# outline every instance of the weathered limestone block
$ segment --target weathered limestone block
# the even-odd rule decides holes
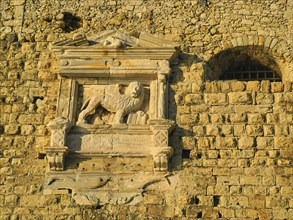
[[[246,122],[247,118],[247,115],[244,113],[239,113],[241,114],[237,113],[233,113],[235,114],[230,114],[229,117],[229,121],[234,124],[242,123]]]
[[[237,146],[237,142],[236,138],[232,137],[221,137],[217,136],[216,139],[216,149],[225,149],[229,148],[227,149],[235,148]]]
[[[222,125],[220,130],[220,134],[224,136],[233,136],[234,128],[234,126],[230,125]]]
[[[246,85],[247,91],[256,92],[260,91],[260,85],[261,85],[259,81],[248,81]]]
[[[209,136],[217,136],[219,133],[219,127],[216,125],[206,125],[206,135]]]
[[[195,141],[194,137],[182,137],[182,142],[184,150],[185,149],[192,150],[195,146]]]
[[[12,124],[10,125],[6,125],[4,128],[4,132],[8,134],[14,135],[15,134],[19,134],[20,130],[20,126],[16,124]]]
[[[240,137],[238,141],[238,145],[239,149],[252,149],[254,148],[256,144],[255,142],[255,138],[253,137]]]
[[[248,136],[262,136],[264,132],[263,131],[263,126],[261,125],[247,125],[246,128],[246,132]]]
[[[265,136],[272,136],[276,133],[275,132],[274,126],[270,125],[263,125],[264,135]]]
[[[281,82],[272,82],[271,85],[271,92],[274,93],[279,92],[283,92],[284,88],[284,84]]]
[[[234,135],[237,136],[244,136],[242,135],[246,134],[246,126],[241,124],[239,125],[234,125]]]
[[[290,104],[293,103],[293,94],[291,93],[288,93],[284,94],[285,98],[285,102]]]
[[[205,92],[210,93],[216,93],[221,92],[221,82],[211,81],[213,82],[206,82],[205,85]]]
[[[273,94],[274,96],[274,103],[278,105],[285,105],[286,103],[286,99],[284,94],[282,93],[277,93]]]
[[[262,81],[261,82],[261,87],[260,91],[264,93],[269,93],[270,91],[271,85],[270,81],[264,80]]]
[[[205,93],[204,95],[204,99],[206,104],[215,105],[223,105],[227,103],[227,101],[226,94],[220,93],[213,93],[215,94],[209,93]]]
[[[274,101],[274,95],[270,93],[257,93],[256,98],[256,103],[260,105],[265,105],[272,104]]]
[[[215,148],[211,146],[213,146],[215,141],[214,138],[201,137],[197,137],[196,140],[196,145],[198,149],[204,149]]]
[[[206,130],[205,126],[194,126],[193,128],[193,132],[196,137],[203,136],[205,136],[205,130]]]
[[[202,94],[187,94],[184,99],[185,99],[185,103],[188,105],[193,105],[202,104],[203,102],[203,98]]]
[[[242,92],[236,92],[238,93],[234,92],[236,93],[228,93],[229,101],[229,103],[234,104],[251,104],[252,102],[252,97],[250,93]]]
[[[263,124],[264,122],[264,116],[261,114],[254,113],[251,113],[247,114],[248,119],[248,123],[251,124]]]
[[[232,91],[235,92],[241,92],[245,90],[246,86],[244,82],[236,81],[237,82],[232,82],[231,85]]]
[[[223,124],[225,120],[225,119],[224,115],[220,114],[211,114],[210,116],[210,120],[212,124]]]
[[[221,92],[225,93],[230,92],[231,92],[231,82],[227,81],[222,81],[221,84]]]

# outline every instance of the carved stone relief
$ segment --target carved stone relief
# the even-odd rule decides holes
[[[78,117],[77,124],[87,123],[86,117],[94,112],[96,108],[100,106],[104,108],[108,111],[115,114],[113,119],[108,122],[110,124],[119,124],[123,123],[123,118],[131,112],[136,113],[140,108],[144,100],[144,89],[142,84],[138,82],[131,82],[126,88],[123,94],[121,94],[121,85],[118,84],[114,85],[105,86],[103,90],[98,91],[86,100],[82,106]],[[101,114],[99,112],[100,119],[102,122]],[[141,111],[140,115],[144,113]]]
[[[89,38],[82,34],[78,34],[72,39],[61,41],[53,44],[52,48],[60,62],[60,90],[57,111],[57,118],[48,125],[51,130],[51,145],[45,149],[48,161],[48,171],[45,178],[44,188],[46,193],[52,193],[67,188],[72,190],[72,196],[78,204],[93,205],[105,203],[124,204],[142,201],[141,187],[131,187],[124,192],[115,189],[119,186],[113,186],[105,190],[113,179],[113,173],[119,173],[120,167],[110,166],[120,161],[122,166],[129,167],[128,176],[118,177],[127,183],[127,178],[133,179],[134,171],[149,172],[148,161],[152,157],[152,171],[162,173],[168,172],[168,164],[174,150],[168,145],[168,137],[174,126],[174,122],[167,119],[167,112],[168,76],[170,72],[170,63],[176,62],[176,46],[171,42],[159,39],[143,32],[138,39],[120,31],[107,31]],[[98,169],[100,161],[104,163],[109,160],[109,166],[105,163],[102,171]],[[156,177],[151,173],[147,181],[151,181]]]

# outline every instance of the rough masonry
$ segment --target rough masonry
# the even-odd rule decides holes
[[[209,0],[171,1],[140,0],[114,1],[92,0],[83,1],[15,0],[1,0],[0,5],[0,112],[0,219],[218,219],[293,219],[292,160],[293,108],[293,55],[292,51],[293,5],[292,0],[270,0],[266,1],[244,0]],[[169,170],[163,178],[146,185],[136,182],[142,196],[136,204],[130,205],[118,202],[114,204],[108,201],[99,205],[79,205],[76,197],[66,190],[53,194],[44,194],[44,180],[48,167],[45,147],[50,146],[51,131],[47,124],[57,116],[60,77],[57,59],[52,50],[52,43],[72,38],[77,34],[93,35],[108,30],[124,30],[137,39],[142,31],[179,44],[178,64],[172,64],[168,88],[168,118],[177,124],[169,138],[169,143],[173,150],[173,156],[170,162]],[[247,56],[280,75],[281,81],[257,80],[221,80],[221,74],[244,63]],[[112,160],[105,158],[97,161],[97,170],[115,173],[124,173],[124,187],[132,184],[126,174],[128,170],[134,171],[136,180],[141,180],[140,173],[143,167],[153,166],[149,159],[140,164],[127,159]],[[101,185],[118,190],[120,182],[110,181],[106,178],[101,178]],[[82,166],[73,169],[87,170],[92,165],[84,162]]]

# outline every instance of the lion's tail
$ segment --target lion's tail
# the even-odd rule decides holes
[[[89,99],[86,99],[81,108],[81,110],[84,110],[87,106],[91,99],[92,98],[87,98]]]

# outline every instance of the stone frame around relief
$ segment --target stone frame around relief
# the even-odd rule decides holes
[[[51,145],[45,148],[48,161],[48,169],[45,176],[44,189],[44,194],[62,193],[61,191],[67,189],[71,191],[73,197],[78,204],[91,205],[106,203],[124,204],[141,201],[143,188],[149,182],[159,181],[169,170],[169,162],[174,150],[169,145],[169,134],[173,130],[175,123],[167,118],[168,112],[167,106],[168,94],[168,77],[170,73],[170,63],[176,63],[177,47],[171,42],[159,39],[148,34],[141,34],[139,38],[135,38],[120,31],[106,31],[88,39],[83,34],[77,35],[73,38],[55,43],[52,47],[59,62],[60,86],[57,107],[57,117],[47,125],[51,130]],[[147,107],[143,109],[136,107],[133,112],[127,110],[128,120],[122,121],[118,120],[112,121],[101,120],[103,123],[89,123],[87,114],[80,114],[84,109],[80,109],[87,97],[93,100],[100,97],[95,91],[106,93],[106,89],[121,84],[121,96],[125,96],[128,86],[136,83],[143,86],[143,91],[148,95],[142,100]],[[92,166],[101,165],[110,158],[124,161],[126,169],[119,169],[116,165],[111,171],[107,169],[97,170]],[[152,162],[151,169],[141,166],[137,166],[132,169],[134,164],[140,164],[143,158],[151,158]],[[143,117],[138,120],[136,114],[140,111],[149,117]],[[144,178],[136,177],[138,172],[144,172]],[[127,188],[126,192],[121,193],[120,184]],[[82,160],[81,164],[75,166],[77,160]],[[112,201],[110,194],[115,195],[116,199]],[[105,103],[102,107],[108,108]],[[117,182],[117,187],[113,182]]]

